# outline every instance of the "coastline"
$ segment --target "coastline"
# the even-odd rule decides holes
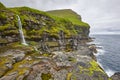
[[[112,40],[111,39],[107,41],[107,40],[104,39],[109,38],[104,35],[103,35],[102,34],[100,38],[99,36],[101,35],[94,35],[94,36],[91,37],[96,37],[94,38],[93,39],[93,41],[89,44],[94,44],[96,46],[97,54],[95,52],[94,55],[95,55],[97,59],[97,63],[102,67],[100,68],[104,68],[103,69],[108,76],[111,77],[112,80],[119,80],[120,79],[119,75],[120,77],[120,75],[119,71],[115,70],[115,66],[113,69],[111,67],[110,69],[110,63],[112,67],[112,62],[113,62],[115,61],[110,62],[111,60],[110,61],[110,55],[113,53],[111,51],[113,51],[108,49],[112,48],[111,49],[114,47],[112,46],[116,47],[115,46],[110,43],[113,41],[113,43],[114,45],[115,40],[115,37],[114,40]],[[110,52],[110,54],[107,55],[107,53],[109,53]],[[108,62],[105,62],[103,61],[107,61],[108,59]],[[110,35],[107,35],[106,36],[108,36],[110,37]],[[95,39],[96,38],[97,38],[97,40]],[[106,47],[109,46],[108,48]],[[109,65],[107,64],[108,63],[109,63]],[[103,38],[102,36],[104,36]],[[108,55],[109,57],[107,57]],[[106,43],[107,42],[109,43]]]
[[[58,15],[56,19],[56,17],[51,15],[46,12],[41,11],[27,7],[10,8],[6,8],[1,2],[0,4],[2,13],[0,17],[1,18],[0,37],[0,80],[112,80],[112,79],[108,77],[104,70],[98,65],[96,57],[93,53],[97,53],[97,51],[95,45],[87,45],[87,41],[86,39],[88,39],[90,26],[86,23],[81,20],[80,21],[81,17],[80,15],[79,18],[74,18],[70,21],[66,19],[61,19]],[[50,51],[49,45],[51,47],[58,47],[57,51]],[[67,12],[69,11],[76,14],[72,15],[78,17],[75,12],[71,10],[65,10]],[[119,76],[119,73],[112,76],[114,80],[115,80],[116,76],[117,75]],[[15,24],[18,22],[19,24],[20,28],[18,33],[18,26]],[[16,16],[16,14],[19,14],[18,21],[17,22]],[[65,39],[72,39],[67,41],[69,42],[63,42],[67,40]],[[78,44],[77,40],[80,40],[80,43]],[[78,23],[75,23],[77,19]],[[85,40],[81,40],[81,39],[85,39]],[[62,15],[65,16],[67,15]],[[72,17],[71,15],[70,18]],[[28,18],[30,17],[31,19]],[[22,29],[23,26],[23,31]],[[24,32],[25,34],[22,33]]]
[[[110,80],[110,79],[100,66],[98,64],[92,50],[89,47],[92,45],[83,44],[79,44],[79,49],[75,51],[66,52],[64,51],[57,51],[53,52],[50,54],[42,54],[42,55],[36,52],[34,52],[34,49],[28,46],[26,47],[21,46],[21,48],[17,48],[17,51],[20,55],[16,54],[15,52],[16,50],[10,49],[4,52],[3,55],[1,53],[1,57],[4,58],[4,62],[1,63],[5,63],[4,65],[2,64],[0,66],[3,66],[4,69],[5,70],[0,69],[0,71],[4,73],[2,74],[0,74],[1,77],[0,80],[5,80],[7,79],[12,80],[16,79],[21,80],[25,79],[28,80],[50,80],[48,79],[55,80],[91,80]],[[9,69],[4,67],[9,64]],[[12,61],[12,62],[9,60],[5,60],[10,58]],[[11,63],[14,61],[15,59],[15,63]],[[16,61],[17,58],[20,59]],[[14,55],[17,55],[17,57],[16,56]],[[18,47],[17,45],[16,47]],[[6,71],[4,72],[2,71]],[[26,50],[23,50],[24,49]],[[32,51],[29,51],[30,50]],[[11,53],[13,54],[10,54]],[[26,55],[23,55],[24,54]],[[3,56],[5,57],[2,57]]]

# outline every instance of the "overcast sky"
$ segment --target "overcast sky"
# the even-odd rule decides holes
[[[91,33],[104,32],[113,32],[115,31],[116,33],[120,33],[120,0],[0,0],[0,2],[4,3],[4,5],[8,7],[21,6],[26,6],[46,11],[47,10],[64,9],[72,9],[82,16],[83,21],[88,22],[90,24],[91,28]]]

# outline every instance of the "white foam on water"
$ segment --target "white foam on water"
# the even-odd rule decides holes
[[[101,43],[99,42],[89,42],[86,44],[92,44],[99,45]]]
[[[104,68],[100,62],[101,59],[100,58],[97,62],[99,65],[105,72],[108,76],[108,77],[112,77],[110,76],[114,75],[115,72],[117,72],[110,69],[104,69]]]
[[[108,76],[108,77],[112,77],[110,76],[114,75],[115,71],[108,69],[110,68],[106,69],[104,68],[100,62],[101,62],[101,59],[99,58],[97,58],[97,62],[102,69],[103,69]],[[104,55],[105,51],[106,50],[101,49],[97,49],[98,53],[93,55],[95,55],[97,57],[101,55]]]
[[[99,65],[105,72],[108,76],[109,77],[110,77],[116,73],[117,71],[110,69],[109,66],[106,66],[102,64],[102,58],[101,60],[102,55],[104,55],[106,51],[105,52],[104,46],[100,46],[102,45],[98,42],[94,42],[94,43],[97,47],[96,46],[98,53],[96,54],[94,52],[95,57],[96,55],[97,60],[97,62]]]
[[[28,45],[26,42],[23,32],[22,27],[22,25],[19,15],[17,15],[18,19],[18,24],[19,30],[21,41],[22,44],[24,45]]]
[[[108,69],[105,70],[105,71],[108,76],[111,77],[113,74],[114,76],[115,71]]]
[[[105,51],[106,50],[101,49],[97,49],[98,53],[94,53],[95,56],[97,57],[101,55],[104,55]]]

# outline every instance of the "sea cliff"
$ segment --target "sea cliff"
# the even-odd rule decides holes
[[[34,9],[26,7],[6,8],[1,2],[0,5],[0,80],[111,80],[99,65],[97,64],[95,56],[93,54],[94,48],[90,45],[86,45],[87,41],[89,41],[89,30],[90,26],[86,23],[82,21],[80,15],[75,15],[78,14],[71,10],[50,11],[46,12],[41,11]],[[21,44],[20,38],[20,34],[18,26],[18,21],[16,15],[19,15],[21,20],[23,31],[25,38],[26,41],[28,45],[25,45]],[[65,12],[65,14],[61,17],[61,12]],[[69,17],[65,15],[66,14],[70,14]]]

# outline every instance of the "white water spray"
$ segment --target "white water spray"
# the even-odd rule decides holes
[[[23,45],[28,45],[25,40],[24,35],[22,30],[22,26],[21,21],[19,16],[17,15],[18,20],[18,24],[20,36],[21,42]]]

